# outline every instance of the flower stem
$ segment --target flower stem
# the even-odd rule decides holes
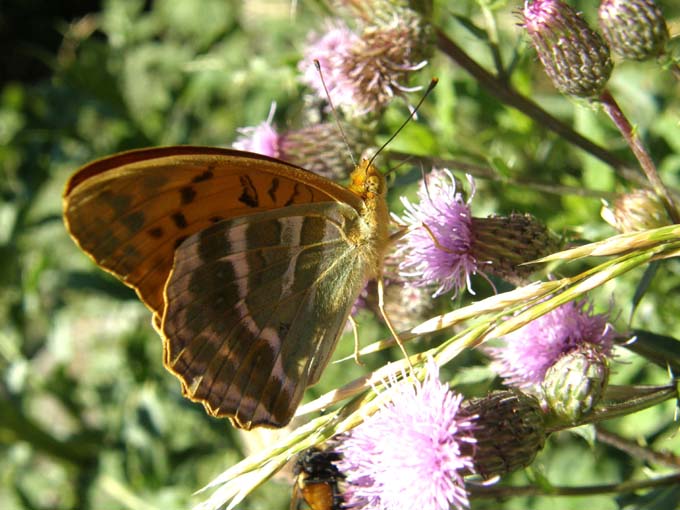
[[[577,423],[566,423],[554,418],[548,421],[547,430],[553,432],[591,423],[596,423],[634,413],[659,404],[667,400],[678,398],[678,389],[675,384],[664,386],[609,386],[603,399],[592,412],[583,416]]]
[[[641,139],[626,117],[609,91],[605,90],[601,95],[599,99],[605,111],[610,117],[622,134],[635,156],[638,160],[642,169],[657,195],[661,198],[670,217],[675,224],[680,223],[680,215],[668,190],[660,178],[655,165]]]
[[[674,63],[672,64],[671,65],[671,70],[674,76],[677,80],[680,80],[680,67],[678,64]]]
[[[440,29],[435,27],[438,48],[474,77],[485,90],[503,102],[519,110],[542,126],[551,130],[569,142],[579,147],[612,167],[625,179],[640,184],[644,182],[638,172],[631,168],[623,161],[606,149],[592,142],[576,132],[568,125],[555,118],[534,102],[508,86],[506,82],[486,70],[477,63],[459,46],[453,41]]]
[[[607,444],[635,458],[643,460],[648,463],[662,464],[671,467],[676,468],[680,468],[680,456],[674,454],[669,451],[658,452],[646,447],[641,446],[637,443],[612,432],[599,425],[596,428],[598,442]]]
[[[614,493],[629,493],[643,489],[664,486],[673,486],[680,483],[680,472],[650,480],[636,481],[629,481],[612,484],[593,485],[578,487],[563,487],[547,486],[547,484],[509,487],[505,486],[479,486],[467,483],[466,487],[472,498],[505,498],[513,496],[523,496],[554,495],[572,496]]]

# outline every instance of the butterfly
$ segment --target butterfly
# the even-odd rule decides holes
[[[297,510],[301,498],[305,501],[311,510],[339,510],[343,508],[343,499],[339,489],[338,484],[344,477],[333,462],[340,460],[339,454],[331,451],[326,451],[313,447],[304,451],[298,456],[294,468],[294,473],[296,477],[296,482],[291,503],[291,510]]]
[[[153,323],[163,340],[163,365],[181,381],[183,395],[202,404],[211,416],[229,418],[236,427],[247,429],[258,426],[282,427],[290,421],[303,396],[305,388],[317,382],[330,359],[354,303],[368,279],[381,276],[382,259],[390,243],[385,178],[369,161],[363,160],[351,174],[348,188],[286,162],[256,154],[221,148],[178,146],[129,151],[94,161],[77,170],[66,185],[63,200],[64,223],[75,241],[98,265],[132,288],[153,314]]]

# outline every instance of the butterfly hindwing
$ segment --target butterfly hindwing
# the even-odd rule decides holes
[[[173,268],[165,289],[165,308],[162,325],[165,342],[165,363],[182,381],[186,396],[203,403],[212,415],[231,417],[238,426],[248,428],[258,425],[282,426],[289,421],[300,401],[306,386],[315,383],[330,357],[355,299],[361,290],[368,270],[360,245],[354,245],[361,220],[356,209],[338,201],[291,206],[219,222],[185,240],[176,250]]]

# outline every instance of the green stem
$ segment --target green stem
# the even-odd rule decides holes
[[[576,132],[568,125],[555,118],[535,103],[510,87],[497,77],[487,71],[473,60],[439,28],[435,27],[438,48],[475,78],[484,89],[502,102],[515,108],[534,120],[540,125],[551,130],[569,142],[579,147],[612,167],[626,180],[642,184],[644,181],[637,171],[629,167],[626,163],[604,148],[592,142]]]
[[[499,40],[497,26],[495,18],[491,10],[484,3],[480,3],[480,7],[486,26],[486,31],[489,41],[489,45],[495,68],[498,74],[498,79],[503,82],[507,82],[508,78],[504,68],[501,53],[499,46]]]
[[[517,178],[507,179],[501,173],[486,165],[482,165],[459,159],[443,158],[428,156],[423,156],[389,149],[384,152],[387,158],[402,162],[408,162],[416,167],[420,164],[425,167],[448,168],[468,173],[474,177],[521,188],[527,188],[542,192],[558,195],[570,195],[594,198],[599,200],[603,198],[613,201],[618,197],[618,193],[609,192],[598,190],[591,190],[583,187],[569,186],[553,183],[540,182],[527,179]]]
[[[622,134],[635,156],[638,160],[642,169],[657,195],[661,198],[670,217],[675,224],[680,223],[680,215],[668,190],[660,178],[655,165],[642,141],[626,117],[609,91],[605,90],[601,95],[599,99],[605,111],[610,117]]]
[[[578,496],[612,493],[631,493],[639,490],[663,486],[673,486],[680,483],[680,473],[673,474],[649,480],[639,481],[630,481],[618,483],[575,487],[550,487],[533,485],[525,486],[483,486],[468,484],[466,487],[473,498],[505,498],[513,496],[537,496],[541,495]]]
[[[596,426],[597,436],[597,441],[611,446],[621,451],[626,453],[633,458],[640,459],[648,463],[660,464],[675,468],[680,468],[680,457],[668,451],[658,452],[646,447],[641,446],[637,443],[605,429],[600,425]]]
[[[671,69],[672,73],[677,80],[680,80],[680,66],[677,66],[679,65],[674,63],[671,65]]]
[[[565,423],[557,420],[549,422],[546,426],[548,432],[563,430],[586,424],[595,423],[631,414],[651,407],[670,399],[678,399],[678,389],[675,384],[664,386],[616,386],[610,385],[601,403],[590,413],[576,423]]]

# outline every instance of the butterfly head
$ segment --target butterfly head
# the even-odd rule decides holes
[[[368,159],[363,159],[356,167],[350,176],[350,180],[349,189],[363,198],[370,200],[386,194],[387,188],[385,177]]]

